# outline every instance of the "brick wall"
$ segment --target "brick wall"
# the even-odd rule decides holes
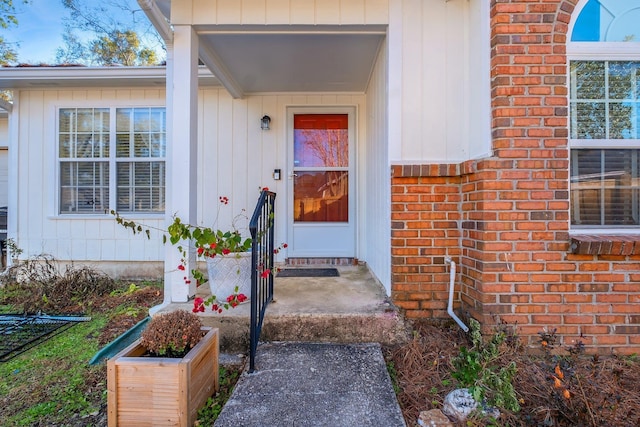
[[[455,165],[392,165],[392,296],[396,304],[406,310],[407,317],[448,318],[446,310],[449,275],[444,260],[449,255],[459,265],[457,306],[489,327],[499,322],[517,324],[519,333],[533,345],[542,330],[556,328],[564,346],[582,340],[591,352],[640,352],[640,242],[636,242],[639,251],[625,249],[624,239],[613,235],[610,244],[584,253],[586,238],[577,243],[569,237],[569,177],[567,105],[566,32],[575,1],[559,0],[521,1],[491,0],[492,158]]]

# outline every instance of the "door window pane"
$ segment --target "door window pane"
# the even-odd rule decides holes
[[[348,155],[349,151],[348,130],[348,116],[344,114],[305,114],[295,115],[294,122],[294,167],[348,167],[349,162]]]
[[[294,222],[348,222],[348,171],[328,171],[326,172],[297,172],[294,178]]]

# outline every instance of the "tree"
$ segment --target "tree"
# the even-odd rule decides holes
[[[5,29],[10,28],[8,27],[18,25],[18,21],[15,12],[15,6],[13,0],[0,0],[0,28]],[[17,54],[14,48],[7,42],[3,36],[0,36],[0,65],[5,65],[17,61]],[[22,3],[27,5],[30,0],[21,0]]]
[[[12,25],[17,25],[18,21],[15,15],[15,8],[13,0],[0,0],[0,27],[5,29]],[[22,3],[27,4],[30,0],[21,0]]]
[[[101,63],[108,65],[119,64],[127,66],[142,65],[149,65],[156,62],[156,56],[153,50],[146,48],[140,48],[140,42],[136,33],[132,30],[122,31],[115,30],[110,32],[108,36],[103,36],[91,42],[91,51],[95,58]]]
[[[82,58],[87,58],[89,55],[85,45],[72,30],[65,25],[65,31],[62,35],[65,47],[58,47],[56,51],[56,62],[59,64],[67,64],[77,62]]]
[[[61,63],[70,63],[74,62],[92,65],[111,65],[118,64],[127,66],[146,65],[152,65],[159,62],[159,58],[149,40],[160,40],[141,10],[130,8],[131,1],[123,0],[104,1],[97,6],[87,7],[88,1],[76,0],[61,0],[62,4],[70,11],[70,17],[65,20],[65,32],[63,36],[64,46],[59,48],[56,53],[56,62]],[[131,21],[125,23],[116,18],[123,15],[122,11],[131,16]],[[87,41],[82,41],[81,34],[93,34],[92,38]],[[147,35],[146,39],[142,40],[140,34]],[[158,42],[163,49],[165,46]],[[113,13],[116,9],[120,13]]]

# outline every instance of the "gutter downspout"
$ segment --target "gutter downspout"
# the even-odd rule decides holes
[[[455,282],[456,270],[456,264],[448,255],[445,259],[445,263],[450,265],[450,277],[449,294],[447,312],[466,333],[470,330],[456,315],[453,310],[453,302]]]

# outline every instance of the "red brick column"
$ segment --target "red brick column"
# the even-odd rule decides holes
[[[568,249],[569,211],[569,184],[566,34],[573,3],[566,1],[491,1],[491,74],[492,142],[495,160],[486,164],[484,178],[469,194],[479,201],[467,204],[468,228],[479,231],[475,240],[469,232],[466,244],[469,260],[469,275],[481,278],[472,283],[483,299],[470,310],[485,324],[503,321],[520,325],[522,334],[533,336],[545,325],[558,327],[561,334],[577,332],[574,328],[562,329],[562,319],[549,309],[550,304],[562,303],[560,294],[548,295],[549,287],[563,286],[562,272],[569,267],[563,262]],[[489,175],[487,170],[494,170],[494,175]],[[475,219],[480,214],[483,220]]]

